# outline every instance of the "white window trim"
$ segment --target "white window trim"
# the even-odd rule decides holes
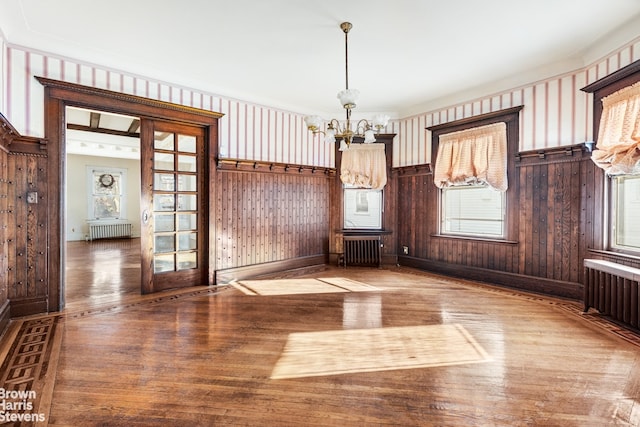
[[[502,197],[502,211],[501,234],[477,233],[461,232],[449,231],[445,229],[444,192],[454,187],[448,187],[448,188],[439,189],[438,200],[438,208],[439,234],[443,236],[450,236],[476,238],[498,240],[503,240],[507,238],[507,222],[508,218],[507,214],[508,198],[506,192],[500,192]],[[464,188],[473,188],[482,186],[478,184],[476,185],[470,185],[467,187],[455,187],[457,191]]]
[[[343,228],[351,230],[382,230],[382,220],[384,209],[384,191],[381,189],[377,190],[368,188],[362,188],[346,184],[343,184]],[[377,210],[379,213],[377,218],[373,218],[375,223],[363,226],[361,225],[349,223],[351,218],[358,214],[349,211],[355,202],[351,203],[351,201],[347,199],[347,194],[355,193],[357,191],[366,191],[375,195],[374,200],[369,199],[369,202],[374,203],[373,210],[373,214]]]
[[[87,202],[87,218],[91,221],[110,221],[126,219],[127,205],[127,169],[99,166],[86,166]],[[93,177],[95,173],[102,174],[120,175],[120,186],[121,190],[120,199],[120,208],[121,216],[117,218],[96,218],[94,214],[93,206]]]
[[[617,244],[617,237],[616,232],[618,212],[617,210],[618,206],[617,202],[618,196],[618,184],[617,179],[623,176],[622,175],[610,177],[609,181],[605,187],[606,191],[605,196],[605,212],[609,212],[606,216],[605,229],[608,231],[604,233],[607,239],[605,247],[615,250],[633,253],[637,254],[640,253],[640,247],[621,245]]]

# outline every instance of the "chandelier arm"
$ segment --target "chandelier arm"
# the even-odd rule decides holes
[[[336,119],[331,119],[327,124],[334,128],[336,132],[336,134],[340,134],[342,133],[341,126],[340,122]]]
[[[369,124],[368,120],[364,119],[361,119],[357,122],[356,127],[356,132],[359,134],[363,134],[365,130],[371,129],[371,125]],[[363,129],[362,130],[362,131],[359,130]]]

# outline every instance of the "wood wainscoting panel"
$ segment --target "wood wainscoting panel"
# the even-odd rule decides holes
[[[217,196],[215,223],[217,240],[216,245],[216,268],[220,271],[263,265],[291,260],[306,259],[325,256],[328,251],[329,225],[329,189],[330,175],[322,173],[285,173],[262,168],[254,171],[234,170],[222,169],[218,171]]]

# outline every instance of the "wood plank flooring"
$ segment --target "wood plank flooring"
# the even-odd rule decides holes
[[[118,298],[114,289],[135,280],[99,269],[99,265],[112,270],[114,256],[133,264],[134,256],[123,247],[107,257],[95,249],[94,255],[100,262],[71,267],[81,289],[67,288],[68,306],[64,313],[55,315],[60,350],[42,379],[50,391],[45,422],[53,426],[451,426],[640,426],[640,345],[636,335],[620,329],[593,313],[581,314],[581,304],[399,268],[378,269],[326,267],[279,276],[289,278],[345,277],[382,289],[376,292],[360,292],[284,295],[246,295],[234,287],[199,288],[142,296],[126,290]],[[284,379],[270,378],[291,333],[460,324],[491,358],[485,362],[412,369],[400,369]],[[108,292],[99,296],[97,281],[101,281]],[[0,349],[0,355],[12,352]]]

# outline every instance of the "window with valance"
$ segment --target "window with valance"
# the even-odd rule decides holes
[[[434,173],[434,183],[441,188],[455,186],[475,184],[484,184],[497,191],[506,191],[508,187],[507,172],[507,146],[506,125],[503,121],[466,130],[440,135],[437,158]]]
[[[349,149],[342,152],[342,158],[340,176],[341,180],[344,184],[360,188],[368,188],[377,190],[381,190],[387,182],[385,144],[381,143],[364,144],[354,143],[350,145]]]
[[[344,229],[382,229],[383,197],[383,189],[387,182],[387,171],[385,147],[385,143],[352,143],[347,150],[342,151],[342,156],[340,170],[340,176],[343,187]]]
[[[510,243],[516,241],[518,234],[518,207],[517,203],[518,197],[517,175],[515,171],[515,160],[519,144],[519,128],[521,105],[510,108],[433,126],[427,128],[432,132],[433,174],[434,183],[437,188],[437,206],[439,210],[439,220],[438,235],[476,239],[491,239]]]
[[[597,147],[592,154],[592,160],[609,175],[640,174],[640,81],[602,98],[602,112],[598,134]]]
[[[596,148],[591,154],[592,161],[604,171],[606,175],[604,197],[594,199],[596,215],[604,214],[608,221],[602,221],[603,231],[602,240],[593,242],[595,248],[637,255],[640,251],[640,223],[637,219],[640,208],[640,61],[636,61],[582,88],[583,91],[594,94],[593,107],[594,134],[596,138]]]

